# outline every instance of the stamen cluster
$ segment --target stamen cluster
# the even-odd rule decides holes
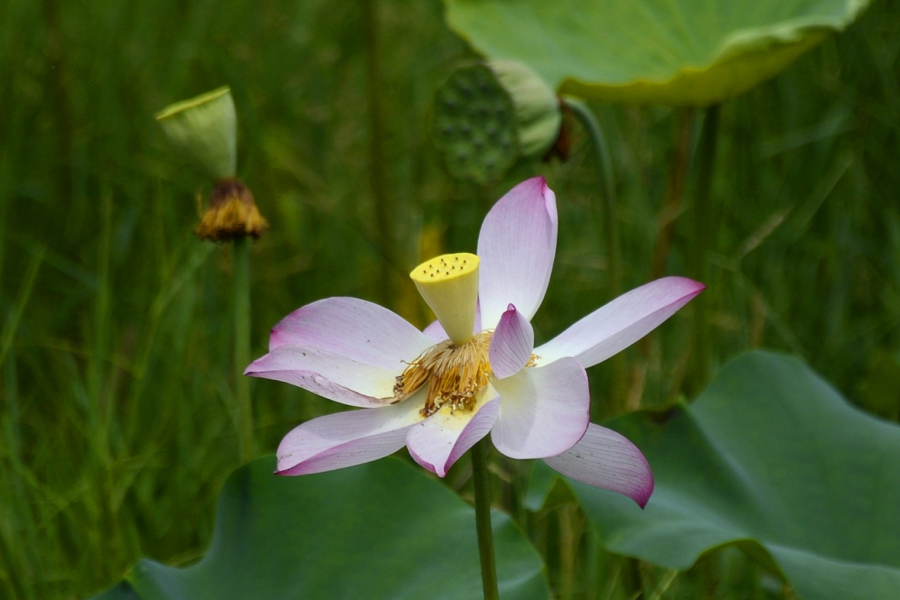
[[[438,343],[411,362],[396,380],[393,403],[397,403],[407,398],[427,382],[428,390],[425,406],[419,411],[423,417],[430,417],[447,404],[452,412],[459,410],[472,411],[475,407],[479,394],[486,388],[492,373],[489,358],[489,348],[493,332],[487,331],[477,334],[468,342],[458,345],[449,340]]]

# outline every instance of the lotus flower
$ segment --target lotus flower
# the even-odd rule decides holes
[[[552,340],[536,348],[531,321],[547,290],[555,254],[558,224],[555,196],[543,178],[532,178],[511,189],[487,214],[479,235],[477,254],[450,254],[430,260],[412,271],[411,277],[438,319],[422,331],[383,307],[355,298],[330,298],[307,305],[290,314],[272,329],[268,353],[249,366],[244,374],[291,383],[332,400],[363,409],[336,413],[305,422],[286,435],[278,448],[276,473],[284,475],[310,474],[365,463],[394,453],[405,445],[416,462],[441,477],[475,443],[490,433],[494,446],[505,456],[518,459],[540,459],[568,477],[629,496],[643,508],[653,490],[653,477],[642,453],[621,434],[589,422],[589,387],[585,369],[616,354],[650,332],[704,289],[702,284],[682,277],[666,277],[632,290],[587,316]]]

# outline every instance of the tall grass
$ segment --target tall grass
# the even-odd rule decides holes
[[[378,2],[384,177],[392,212],[391,223],[379,223],[370,183],[365,11],[356,2],[218,3],[207,0],[120,3],[7,0],[0,38],[0,324],[0,597],[79,598],[114,582],[140,554],[179,565],[198,557],[208,544],[217,489],[238,462],[231,342],[230,258],[226,249],[200,243],[191,234],[204,181],[175,158],[151,116],[166,104],[227,83],[234,89],[241,129],[239,169],[273,228],[251,251],[253,343],[257,355],[264,351],[269,327],[304,302],[344,294],[380,301],[384,272],[397,274],[389,306],[421,325],[427,315],[404,274],[424,253],[474,248],[479,222],[492,202],[520,178],[545,174],[560,200],[560,248],[549,295],[535,322],[538,338],[547,338],[608,299],[602,222],[589,146],[579,135],[569,162],[521,166],[505,180],[485,189],[455,182],[446,175],[428,140],[428,113],[433,91],[454,63],[472,55],[442,24],[440,3],[403,0]],[[762,344],[800,354],[853,399],[877,355],[897,356],[900,309],[900,168],[900,13],[881,1],[844,35],[827,41],[776,79],[723,106],[712,196],[721,225],[709,234],[715,253],[707,268],[715,363]],[[753,598],[782,593],[739,556],[713,556],[678,578],[597,551],[575,508],[533,518],[532,535],[547,552],[556,590],[573,597],[626,598],[622,590],[665,587],[663,597],[725,597],[737,586]],[[617,174],[624,288],[648,280],[678,124],[678,110],[594,107],[609,139]],[[631,404],[662,405],[683,391],[690,320],[683,314],[626,355]],[[258,448],[270,453],[292,425],[335,408],[300,390],[268,381],[252,381]],[[687,211],[679,217],[665,272],[689,275],[685,254],[693,229],[689,203],[696,181],[688,181]],[[601,364],[592,372],[596,417],[609,416],[603,405],[612,373]]]

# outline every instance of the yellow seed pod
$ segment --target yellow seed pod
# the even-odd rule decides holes
[[[444,254],[421,264],[409,274],[423,298],[433,311],[451,340],[458,346],[472,340],[475,320],[478,293],[479,257],[470,253]]]

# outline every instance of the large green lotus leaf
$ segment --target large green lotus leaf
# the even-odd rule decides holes
[[[686,569],[706,552],[733,544],[790,581],[802,599],[866,600],[900,598],[900,428],[857,410],[799,360],[758,351],[731,362],[695,403],[674,409],[668,415],[632,414],[610,424],[639,445],[653,468],[657,486],[644,512],[626,498],[574,482],[571,487],[609,550],[675,569]]]
[[[529,65],[562,93],[610,102],[704,106],[735,97],[774,75],[832,32],[845,29],[870,0],[555,0],[445,0],[447,24],[490,59],[512,59]]]
[[[104,600],[242,599],[263,600],[280,598],[377,599],[477,599],[483,597],[473,509],[446,487],[399,460],[389,459],[328,473],[298,477],[274,477],[275,458],[267,457],[240,468],[230,477],[221,492],[213,541],[207,554],[198,564],[178,570],[144,558],[126,576],[125,581],[97,598]],[[494,538],[501,595],[508,598],[543,599],[549,596],[542,561],[524,536],[504,514],[493,513]]]

